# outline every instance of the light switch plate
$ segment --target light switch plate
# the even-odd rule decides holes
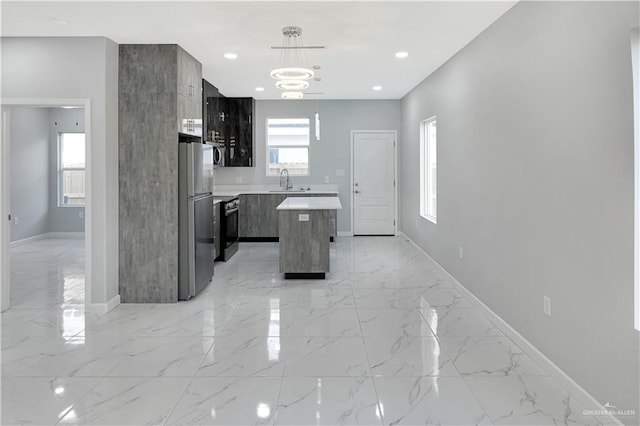
[[[236,184],[240,184],[243,183],[243,178],[241,176],[237,176],[236,178],[235,176],[235,182]]]
[[[299,221],[302,222],[308,222],[309,220],[309,214],[299,214]]]
[[[344,176],[345,174],[345,173],[344,169],[337,169],[336,172],[336,176]]]

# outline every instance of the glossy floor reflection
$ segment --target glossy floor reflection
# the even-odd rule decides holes
[[[593,417],[582,416],[583,408],[480,311],[458,291],[447,275],[402,237],[342,238],[331,246],[331,272],[325,281],[283,280],[278,272],[278,245],[270,243],[241,244],[239,252],[228,262],[216,264],[214,280],[195,300],[167,305],[121,305],[101,318],[84,312],[84,253],[82,240],[48,239],[15,247],[12,251],[12,309],[2,314],[2,424],[122,424],[321,425],[356,424],[370,425],[599,424]]]

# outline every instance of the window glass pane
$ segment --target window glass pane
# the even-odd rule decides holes
[[[427,209],[427,214],[432,217],[436,218],[436,191],[437,187],[436,182],[437,175],[436,168],[437,163],[436,161],[437,157],[436,150],[437,145],[436,138],[436,122],[434,120],[428,124],[428,158],[429,162],[428,167],[429,173],[428,177],[429,187],[429,195]]]
[[[62,180],[62,201],[63,205],[84,205],[85,201],[85,170],[63,170],[61,178]]]
[[[286,146],[299,145],[309,145],[310,124],[308,118],[301,119],[268,119],[267,141],[269,146],[282,145]]]
[[[268,165],[268,175],[279,175],[282,169],[287,169],[290,176],[301,175],[308,175],[308,148],[304,147],[279,147],[275,148],[269,148]]]
[[[85,133],[63,133],[61,136],[61,143],[60,154],[61,168],[85,168]]]
[[[435,223],[437,212],[437,153],[436,130],[436,119],[432,118],[421,123],[420,156],[421,175],[420,208],[420,215]]]

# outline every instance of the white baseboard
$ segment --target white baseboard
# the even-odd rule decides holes
[[[106,303],[87,303],[85,306],[85,311],[91,313],[99,315],[103,315],[112,310],[120,304],[120,295],[117,295],[111,299]]]
[[[350,231],[338,231],[337,234],[337,236],[349,237],[353,236],[353,233]]]
[[[14,247],[22,245],[40,240],[47,238],[47,234],[45,233],[26,238],[10,242],[10,247]]]
[[[85,232],[49,232],[18,240],[10,242],[10,247],[14,247],[37,241],[45,239],[54,238],[85,239]]]
[[[421,252],[447,274],[459,291],[477,308],[485,313],[490,320],[508,337],[514,342],[530,357],[551,377],[557,381],[563,388],[568,391],[575,400],[587,410],[594,410],[600,413],[608,413],[607,409],[591,395],[526,339],[487,306],[471,292],[467,289],[454,277],[409,237],[404,233],[399,231],[397,235],[407,239],[411,243]],[[599,422],[605,420],[606,424],[624,425],[621,421],[611,414],[598,415]]]
[[[84,239],[85,237],[85,233],[83,232],[52,232],[45,234],[47,238],[59,238],[80,239]]]

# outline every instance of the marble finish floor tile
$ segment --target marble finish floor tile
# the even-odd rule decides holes
[[[353,309],[333,309],[311,308],[301,308],[296,311],[294,323],[291,332],[292,336],[358,336],[361,334],[357,311]]]
[[[2,406],[0,424],[4,425],[25,424],[55,424],[83,397],[98,383],[99,378],[70,378],[48,377],[12,377],[2,379]]]
[[[489,425],[493,424],[486,413],[462,378],[456,377],[381,377],[374,378],[384,425]]]
[[[273,308],[258,309],[256,308],[236,308],[227,319],[224,325],[216,330],[216,336],[266,336],[281,337],[289,335],[293,324],[296,310],[292,309],[279,309],[277,302]]]
[[[503,336],[504,334],[488,319],[479,311],[474,309],[459,309],[455,308],[451,309],[443,308],[428,308],[419,310],[420,312],[436,336]]]
[[[420,294],[418,303],[420,308],[444,308],[448,309],[459,308],[474,308],[474,306],[463,296],[461,292],[453,288],[437,288],[428,290]]]
[[[264,425],[273,424],[281,378],[200,378],[196,377],[189,385],[166,423],[168,425]]]
[[[282,380],[275,421],[275,425],[377,425],[381,424],[376,395],[372,379],[364,377],[308,377],[304,378],[286,377]]]
[[[599,425],[596,419],[591,416],[583,414],[584,409],[576,400],[563,390],[549,377],[520,377],[467,377],[465,380],[478,399],[480,403],[485,409],[490,419],[497,425]]]
[[[168,417],[188,385],[190,378],[104,378],[67,412],[59,424],[102,425],[127,425],[162,424]]]
[[[420,299],[419,290],[413,289],[371,289],[357,288],[353,290],[354,298],[358,309],[415,309],[420,307]]]
[[[3,337],[2,364],[2,376],[47,376],[70,377],[102,377],[124,358],[124,354],[121,349],[121,342],[116,338],[98,338],[78,336],[69,338],[59,337],[55,338],[47,337],[19,337],[21,340],[6,348]]]
[[[124,356],[116,366],[107,373],[107,377],[188,377],[193,375],[202,363],[206,355],[210,350],[214,342],[214,338],[196,337],[138,337],[131,339],[120,346],[119,350]]]
[[[349,377],[353,376],[357,377],[370,374],[362,337],[340,337],[290,337],[289,342],[289,349],[286,360],[284,375],[288,377],[304,377],[313,376],[317,377],[330,376],[338,377],[343,376]]]
[[[191,301],[172,304],[124,304],[102,316],[84,311],[84,241],[57,238],[38,241],[11,248],[11,308],[0,315],[2,339],[2,424],[22,423],[131,424],[449,424],[595,424],[596,419],[582,415],[582,407],[526,355],[459,291],[456,282],[403,237],[339,238],[330,246],[331,271],[325,280],[286,280],[278,271],[278,243],[242,243],[238,253],[227,262],[216,262],[213,282]]]
[[[248,377],[254,376],[263,377],[282,377],[287,350],[287,338],[275,336],[241,336],[216,337],[213,346],[206,355],[200,366],[195,374],[200,377],[207,376]]]
[[[301,287],[298,293],[298,308],[323,308],[327,309],[336,308],[355,308],[352,290],[344,288],[336,288],[318,287],[313,285],[311,286],[305,286]]]
[[[451,359],[442,349],[436,338],[432,336],[418,336],[384,337],[365,336],[364,338],[372,376],[460,376]]]
[[[546,374],[535,362],[507,337],[490,337],[443,337],[439,339],[446,352],[450,355],[456,367],[462,376],[545,376]]]
[[[358,314],[363,336],[432,336],[433,332],[418,310],[410,309],[358,309]]]
[[[224,307],[212,309],[199,309],[199,305],[196,309],[181,309],[152,325],[145,336],[159,336],[204,337],[212,337],[216,335],[216,330],[220,330],[224,326],[229,315],[233,308]]]

